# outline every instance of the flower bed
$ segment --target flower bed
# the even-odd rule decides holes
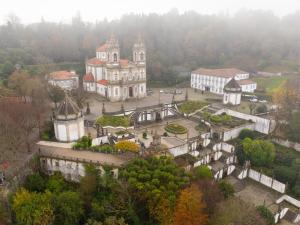
[[[165,126],[165,130],[170,133],[177,134],[183,134],[187,133],[187,128],[181,125],[173,123],[174,124],[169,124]]]

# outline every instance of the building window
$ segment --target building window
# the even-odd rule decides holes
[[[114,62],[117,62],[118,61],[118,57],[116,52],[115,54],[114,52],[113,57]]]
[[[141,86],[141,93],[143,93],[143,86]]]
[[[144,61],[144,53],[142,53],[144,52],[140,53],[140,61]]]
[[[118,96],[118,88],[115,88],[115,95]]]

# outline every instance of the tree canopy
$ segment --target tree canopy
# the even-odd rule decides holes
[[[245,138],[242,143],[243,149],[243,151],[246,157],[247,158],[251,161],[252,165],[257,166],[270,166],[274,160],[275,156],[275,148],[273,144],[271,142],[263,140],[253,140],[249,138]]]

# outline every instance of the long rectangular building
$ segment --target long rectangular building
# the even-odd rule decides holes
[[[241,87],[243,92],[249,92],[253,93],[257,87],[257,84],[249,79],[249,73],[235,68],[213,69],[209,69],[201,68],[196,70],[191,73],[191,87],[197,89],[204,91],[208,91],[217,94],[223,94],[223,90],[225,85],[233,78],[236,80]]]

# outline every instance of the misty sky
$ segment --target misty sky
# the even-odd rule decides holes
[[[173,8],[177,8],[180,13],[190,10],[194,10],[200,13],[207,14],[213,14],[224,13],[232,15],[240,9],[254,9],[271,10],[277,15],[282,16],[300,10],[300,0],[146,0],[148,1],[142,0],[0,0],[0,23],[5,22],[9,14],[16,14],[21,20],[24,23],[39,22],[43,17],[46,21],[65,22],[70,22],[71,17],[80,12],[81,15],[84,21],[94,22],[106,18],[109,20],[119,18],[121,15],[131,13],[152,13],[150,12],[163,13],[167,12]]]

